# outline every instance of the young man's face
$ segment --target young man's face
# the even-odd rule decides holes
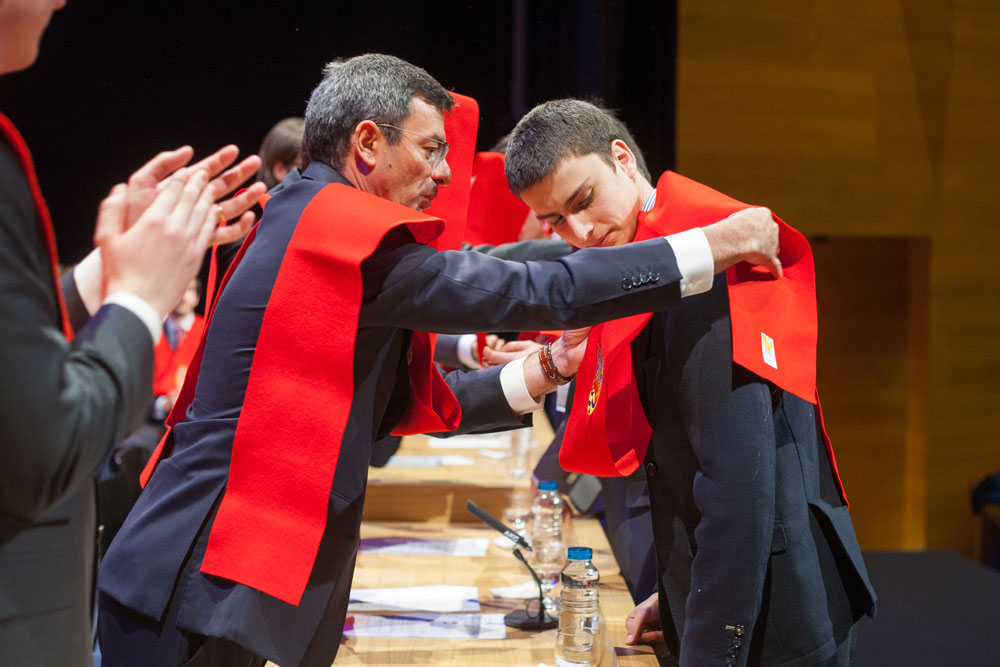
[[[433,156],[440,146],[436,141],[445,141],[445,133],[442,113],[432,105],[417,96],[411,100],[409,115],[402,125],[402,137],[395,145],[382,141],[378,146],[378,160],[373,176],[374,194],[421,211],[429,207],[437,195],[438,187],[450,181],[451,171],[445,158],[435,166]]]
[[[642,205],[639,187],[635,180],[634,158],[622,142],[615,142],[611,148],[614,168],[595,153],[564,158],[550,174],[537,184],[521,192],[519,196],[536,214],[539,219],[547,222],[555,233],[572,245],[578,248],[621,245],[630,242],[635,234],[638,214]]]

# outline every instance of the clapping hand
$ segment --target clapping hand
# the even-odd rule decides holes
[[[189,167],[184,167],[193,157],[194,150],[189,146],[162,152],[144,165],[129,178],[125,195],[125,229],[130,228],[153,202],[158,192],[164,188],[172,175],[182,179],[201,170],[207,175],[211,198],[217,205],[218,220],[235,221],[230,225],[217,227],[211,239],[211,244],[223,244],[238,240],[248,232],[254,221],[254,215],[249,209],[266,191],[264,184],[258,181],[234,197],[219,201],[257,172],[261,162],[257,155],[249,156],[227,170],[239,156],[239,149],[234,145],[228,145]]]

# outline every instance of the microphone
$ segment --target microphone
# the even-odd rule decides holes
[[[522,546],[529,551],[533,550],[531,544],[522,536],[507,526],[499,520],[475,504],[471,499],[467,499],[466,507],[468,511],[485,523],[504,535],[508,539],[513,542],[518,546]]]
[[[553,628],[557,626],[558,620],[547,613],[544,604],[544,594],[541,579],[530,565],[517,547],[522,546],[528,550],[532,550],[530,543],[517,533],[474,503],[471,499],[467,499],[466,507],[468,511],[488,525],[497,530],[514,543],[513,553],[517,559],[521,561],[529,571],[538,588],[538,611],[536,615],[526,609],[514,610],[504,616],[505,625],[516,628],[528,630],[540,630]]]

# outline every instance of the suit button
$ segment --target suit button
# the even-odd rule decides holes
[[[653,462],[647,462],[645,465],[645,472],[647,477],[655,477],[657,470],[657,465]]]
[[[648,284],[650,280],[649,272],[648,274],[644,272],[639,274],[639,278],[642,284]]]
[[[652,271],[648,274],[649,278],[650,282],[656,283],[654,282],[658,282],[660,278],[660,274],[656,271]]]
[[[632,288],[632,281],[628,278],[624,278],[621,283],[622,287],[624,290],[628,290]]]
[[[634,287],[639,287],[644,283],[640,280],[639,276],[634,276],[631,278],[631,282]]]

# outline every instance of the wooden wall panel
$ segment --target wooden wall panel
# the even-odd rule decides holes
[[[892,392],[872,386],[859,387],[870,399],[829,396],[831,428],[864,430],[885,440],[875,449],[851,451],[849,442],[837,442],[865,547],[954,548],[970,554],[975,527],[969,509],[969,489],[978,478],[1000,467],[1000,334],[1000,295],[995,274],[1000,262],[1000,200],[995,193],[1000,172],[1000,4],[989,0],[849,0],[833,3],[787,0],[746,3],[735,0],[681,0],[678,13],[677,167],[681,172],[742,199],[766,204],[808,234],[835,237],[926,237],[923,261],[911,253],[901,271],[909,274],[909,292],[930,294],[924,311],[917,304],[902,314],[882,283],[858,286],[855,315],[875,309],[864,335],[873,337],[908,320],[908,348],[886,350],[883,371],[894,374]],[[888,484],[877,507],[859,499],[852,480],[866,467],[886,468]],[[906,455],[897,461],[881,456],[900,447]],[[910,264],[931,266],[923,277],[909,270]],[[836,363],[826,376],[847,370]],[[895,405],[886,412],[865,406]]]
[[[820,336],[819,341],[818,383],[828,433],[831,437],[861,544],[868,549],[896,549],[908,542],[920,542],[922,531],[914,541],[906,508],[918,505],[925,482],[923,466],[906,464],[923,455],[926,433],[918,428],[911,434],[910,423],[920,416],[913,413],[910,394],[913,359],[910,351],[921,346],[920,335],[914,335],[914,321],[926,330],[926,319],[919,316],[928,296],[920,280],[913,284],[914,271],[927,273],[926,239],[832,237],[812,240],[816,265]],[[926,385],[919,401],[926,402]],[[870,286],[879,285],[877,294]]]

